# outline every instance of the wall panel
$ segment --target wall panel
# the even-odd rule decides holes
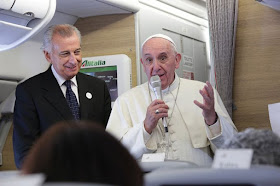
[[[6,140],[3,150],[2,155],[2,166],[0,166],[0,171],[7,170],[15,170],[17,169],[14,161],[13,143],[12,141],[13,129],[13,125],[12,125],[9,131],[9,133]]]
[[[132,87],[136,86],[137,82],[136,60],[135,43],[135,29],[134,14],[118,14],[116,15],[111,15],[97,16],[85,18],[79,18],[75,25],[81,32],[82,36],[82,53],[83,57],[101,56],[105,55],[122,54],[126,54],[131,59],[132,65]]]
[[[260,4],[254,0],[239,0],[239,5],[237,29],[236,47],[235,56],[234,83],[233,90],[233,99],[237,109],[233,113],[233,120],[239,131],[249,127],[262,128],[270,128],[270,125],[268,111],[268,104],[280,102],[280,30],[280,12]]]

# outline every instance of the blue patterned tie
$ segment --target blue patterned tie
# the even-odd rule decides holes
[[[67,87],[66,92],[66,99],[71,111],[72,111],[72,113],[75,119],[78,120],[80,119],[80,112],[79,107],[76,96],[75,95],[73,91],[72,92],[71,84],[71,80],[66,80],[64,83],[66,86]]]

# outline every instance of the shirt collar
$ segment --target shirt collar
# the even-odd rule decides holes
[[[57,73],[52,64],[51,69],[59,85],[60,86],[64,85],[63,84],[66,80],[61,76]],[[76,77],[75,75],[71,80],[72,83],[76,86],[77,86],[77,82]]]
[[[170,91],[171,92],[177,88],[179,84],[179,78],[177,74],[175,72],[175,77],[173,82],[172,82],[170,86],[163,90],[162,89],[162,93],[166,93],[165,94],[169,92]]]

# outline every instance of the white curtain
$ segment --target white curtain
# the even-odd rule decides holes
[[[230,116],[232,116],[232,107],[233,103],[232,99],[233,79],[234,58],[235,48],[235,40],[237,20],[238,4],[238,0],[206,0],[206,3],[208,15],[209,25],[211,56],[211,63],[214,68],[212,68],[215,72],[216,87]]]

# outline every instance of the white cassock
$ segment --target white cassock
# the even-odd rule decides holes
[[[167,120],[169,133],[169,148],[168,159],[178,160],[191,162],[201,166],[207,166],[211,165],[213,152],[223,144],[226,139],[234,135],[237,131],[221,100],[216,90],[214,88],[215,104],[215,110],[218,116],[217,122],[210,126],[206,125],[200,108],[194,104],[193,100],[197,100],[202,103],[203,99],[199,92],[204,87],[205,83],[192,80],[188,80],[180,78],[176,75],[174,82],[166,89],[162,91],[163,96],[163,100],[169,107]],[[124,144],[133,156],[137,159],[141,158],[144,153],[160,152],[164,152],[163,143],[165,134],[161,118],[158,122],[157,127],[153,130],[152,134],[148,134],[144,128],[144,121],[146,116],[147,108],[156,97],[151,87],[147,82],[126,92],[119,97],[114,104],[106,129],[109,132]]]

